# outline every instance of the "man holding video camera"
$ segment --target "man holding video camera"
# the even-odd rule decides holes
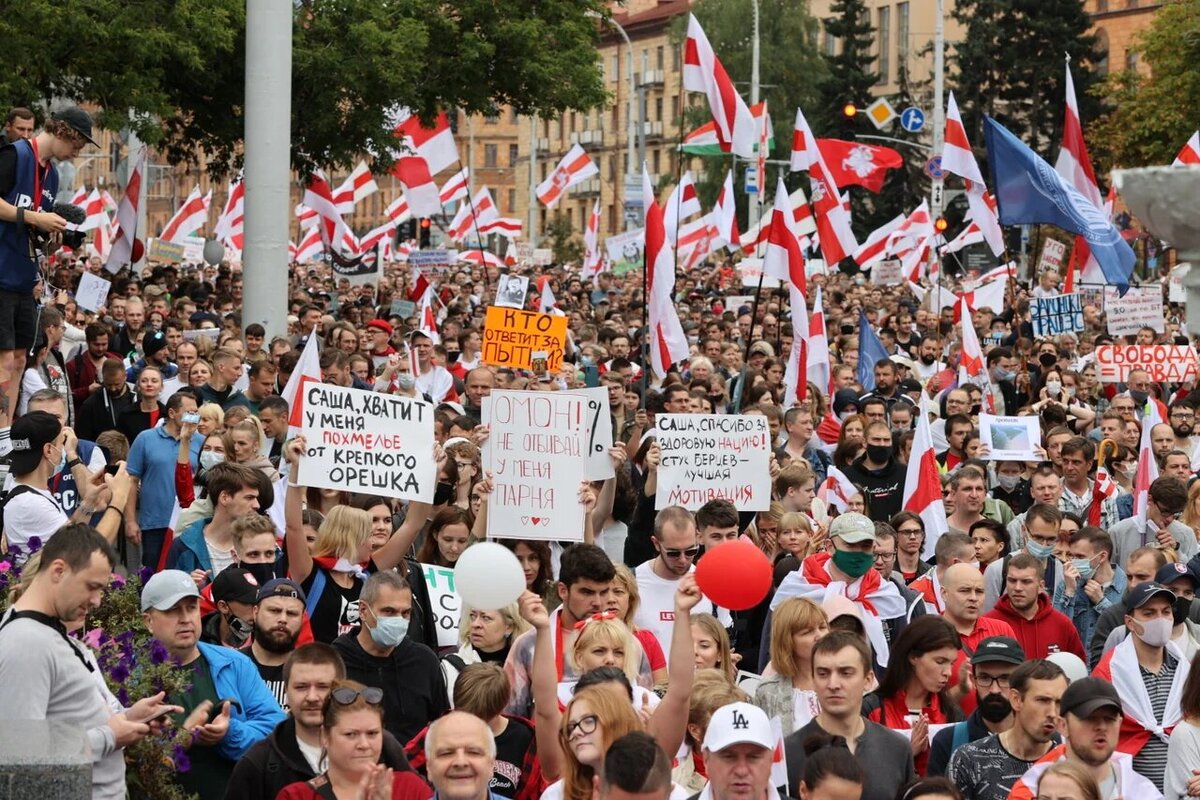
[[[29,139],[19,139],[0,148],[0,393],[0,418],[8,419],[15,406],[27,352],[34,342],[37,331],[37,302],[33,292],[39,278],[39,257],[53,253],[60,245],[68,221],[53,211],[60,177],[52,161],[72,160],[87,144],[97,144],[91,137],[92,119],[79,106],[70,106],[52,114],[41,131]]]

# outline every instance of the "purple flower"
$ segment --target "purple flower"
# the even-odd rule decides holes
[[[155,639],[150,641],[150,655],[151,663],[156,665],[164,663],[168,659],[170,654],[163,644]]]
[[[143,585],[152,577],[155,571],[152,567],[144,567],[139,570],[138,574],[139,582]]]
[[[127,689],[123,686],[118,688],[116,695],[119,701],[122,705],[127,707],[131,705],[129,695]]]
[[[95,628],[86,632],[83,637],[83,641],[92,649],[99,650],[108,637],[102,628]]]
[[[39,536],[31,536],[27,541],[27,543],[31,553],[40,549],[43,543]]]
[[[181,745],[177,744],[173,749],[172,754],[172,760],[174,761],[175,767],[177,773],[185,773],[189,771],[191,766],[190,761],[185,749]]]
[[[111,668],[109,676],[113,682],[120,684],[125,682],[129,676],[129,666],[123,661],[118,663]]]
[[[126,584],[126,580],[120,575],[114,572],[111,576],[111,585],[115,588],[123,588]]]

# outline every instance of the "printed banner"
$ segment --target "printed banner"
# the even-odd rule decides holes
[[[326,488],[432,503],[435,492],[436,466],[434,459],[433,406],[422,400],[320,383],[310,382],[301,386],[301,427],[308,447],[296,481],[301,486]]]
[[[424,574],[437,632],[438,648],[458,648],[462,603],[454,584],[454,568],[421,563],[421,567]]]
[[[486,314],[482,355],[482,362],[491,366],[530,369],[540,373],[556,374],[562,365],[567,333],[568,317],[489,305]]]
[[[1141,328],[1150,327],[1157,333],[1164,333],[1163,299],[1161,287],[1157,285],[1152,286],[1130,287],[1124,297],[1120,297],[1115,287],[1104,287],[1104,309],[1106,316],[1108,332],[1114,336],[1135,335]]]
[[[612,263],[614,272],[620,274],[642,266],[645,235],[643,227],[607,237],[605,241],[605,246],[609,259]]]
[[[1124,382],[1132,369],[1142,369],[1149,372],[1153,381],[1178,383],[1195,380],[1198,374],[1196,352],[1192,347],[1184,345],[1101,345],[1095,350],[1098,379],[1102,382]]]
[[[987,458],[993,461],[1015,461],[1036,462],[1042,459],[1034,451],[1034,447],[1040,445],[1041,440],[1040,419],[1037,415],[1021,416],[997,416],[986,414],[980,414],[979,419],[980,441],[990,449]]]
[[[693,511],[713,499],[728,499],[741,511],[760,511],[768,509],[771,501],[771,482],[769,474],[770,434],[766,417],[756,415],[656,414],[656,435],[662,454],[659,468],[655,505],[657,509],[677,504]]]
[[[485,424],[490,425],[490,434],[485,444],[484,460],[493,475],[493,491],[488,502],[487,538],[519,538],[567,541],[583,541],[584,513],[578,498],[578,489],[586,474],[587,400],[578,394],[493,390],[482,409]]]
[[[1040,337],[1084,330],[1082,306],[1079,295],[1075,293],[1041,298],[1032,298],[1030,307],[1032,328],[1035,337]]]
[[[408,262],[410,266],[420,269],[447,269],[456,263],[458,254],[456,250],[438,249],[434,250],[417,250],[409,253]]]
[[[148,260],[161,262],[178,263],[184,261],[185,249],[184,245],[156,238],[151,240],[150,246],[147,255]]]

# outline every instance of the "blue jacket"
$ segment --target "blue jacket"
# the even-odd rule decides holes
[[[13,148],[16,154],[15,182],[11,190],[3,199],[15,207],[33,211],[48,211],[52,209],[59,186],[58,170],[51,164],[45,171],[41,186],[41,198],[32,198],[38,167],[29,140],[20,139],[5,146]],[[29,257],[28,226],[5,222],[0,224],[0,290],[25,294],[31,292],[38,278],[38,266],[35,260]]]
[[[208,663],[211,676],[219,698],[232,700],[228,732],[217,747],[218,754],[232,761],[238,761],[252,745],[265,738],[285,719],[285,715],[253,663],[247,656],[230,648],[198,643],[199,650]]]
[[[211,518],[197,520],[187,527],[172,543],[166,563],[166,568],[179,570],[189,573],[198,569],[211,573],[213,568],[203,534],[205,525],[211,522]]]

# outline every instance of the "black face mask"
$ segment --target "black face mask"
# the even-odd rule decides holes
[[[874,445],[867,444],[866,448],[866,452],[868,459],[877,464],[887,463],[892,453],[892,449],[890,446]]]
[[[229,629],[228,643],[235,647],[240,647],[249,637],[253,630],[252,624],[247,622],[236,616],[231,614],[225,614],[224,617]]]
[[[1012,708],[1009,700],[1002,694],[989,694],[978,698],[978,708],[981,716],[986,722],[997,723],[1003,721],[1012,713]]]
[[[255,564],[247,563],[241,563],[238,565],[252,575],[260,587],[264,585],[275,578],[275,565],[272,563],[259,563]]]
[[[1173,610],[1174,625],[1180,625],[1187,619],[1193,600],[1183,597],[1178,597],[1175,602]]]
[[[1039,363],[1043,366],[1048,368],[1054,366],[1058,361],[1057,355],[1050,353],[1044,353],[1039,356]]]
[[[433,506],[444,505],[452,502],[454,498],[455,488],[453,484],[446,482],[438,482],[436,487]]]

